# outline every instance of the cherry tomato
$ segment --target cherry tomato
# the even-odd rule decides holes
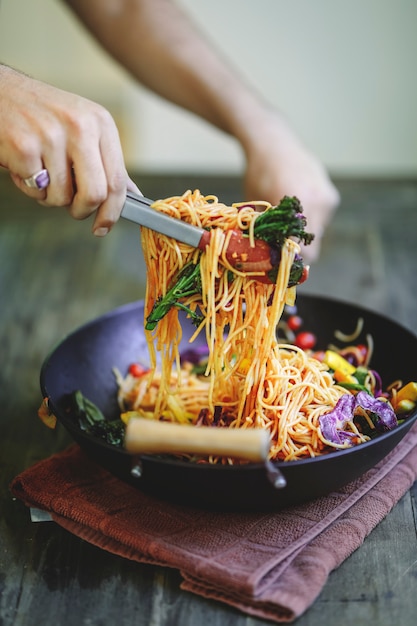
[[[139,378],[145,374],[148,370],[147,368],[139,363],[132,363],[129,367],[128,372],[134,377]]]
[[[297,315],[292,315],[288,318],[287,322],[288,328],[293,331],[298,331],[301,327],[303,323],[303,321],[301,317]]]
[[[304,331],[297,334],[294,341],[295,345],[304,350],[312,349],[315,345],[317,340],[315,335],[312,332]]]

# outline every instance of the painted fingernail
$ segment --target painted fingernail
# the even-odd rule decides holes
[[[97,227],[93,232],[96,237],[104,237],[109,231],[110,230],[106,227]]]

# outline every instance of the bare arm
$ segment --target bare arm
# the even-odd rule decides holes
[[[195,26],[171,0],[65,0],[68,4],[113,57],[119,61],[135,78],[154,92],[199,116],[236,139],[241,146],[246,158],[245,188],[248,199],[265,199],[276,205],[284,195],[297,195],[303,204],[310,230],[317,233],[316,246],[309,246],[307,253],[312,258],[318,254],[321,235],[338,201],[338,194],[319,160],[304,147],[281,115],[269,107],[239,76],[205,39]],[[117,128],[109,113],[99,105],[76,95],[60,90],[0,65],[0,163],[8,168],[16,185],[27,194],[48,206],[67,206],[72,215],[79,219],[96,212],[93,229],[96,234],[104,235],[119,217],[127,188],[135,188],[126,172]],[[22,180],[43,168],[48,169],[51,181],[46,190],[28,189]],[[76,189],[72,184],[73,171],[76,177]]]
[[[249,199],[264,199],[277,204],[283,195],[296,195],[300,198],[309,222],[309,229],[317,234],[314,244],[304,251],[311,261],[318,256],[321,236],[339,200],[339,196],[320,161],[301,142],[281,115],[272,109],[239,76],[208,42],[199,30],[174,2],[169,0],[67,0],[68,4],[112,56],[120,62],[138,81],[161,96],[199,116],[236,139],[241,146],[246,158],[245,189]]]
[[[108,52],[116,59],[141,83],[154,92],[201,117],[222,130],[234,136],[240,133],[240,126],[250,122],[260,104],[259,100],[206,40],[204,36],[175,3],[170,0],[97,0],[65,0]]]

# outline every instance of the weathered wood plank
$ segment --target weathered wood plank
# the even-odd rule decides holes
[[[240,614],[231,608],[179,591],[180,576],[177,572],[130,562],[98,550],[51,523],[31,524],[26,508],[9,497],[8,484],[15,475],[39,459],[65,447],[69,440],[61,428],[49,432],[35,416],[41,399],[38,382],[41,363],[50,349],[67,333],[87,321],[119,305],[140,298],[144,295],[145,275],[137,227],[121,222],[105,240],[91,238],[88,224],[73,221],[62,211],[39,208],[17,191],[4,175],[0,175],[0,427],[0,623],[4,626],[58,623],[63,626],[112,623],[163,626],[204,624],[208,626],[255,626],[265,622]],[[417,282],[417,181],[339,181],[343,202],[326,234],[322,254],[303,290],[353,301],[389,315],[417,332],[416,300]],[[379,626],[414,624],[415,593],[417,574],[416,508],[417,488],[411,490],[350,558],[332,574],[316,603],[297,622],[297,626],[316,626],[336,623]],[[137,176],[136,180],[148,197],[162,197],[197,187],[228,202],[241,198],[240,180],[216,177],[189,177]]]

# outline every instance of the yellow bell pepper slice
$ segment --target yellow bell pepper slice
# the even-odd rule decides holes
[[[408,400],[415,403],[417,402],[417,382],[410,382],[402,387],[397,393],[396,398],[396,402],[398,403],[404,400]]]
[[[340,372],[347,376],[351,375],[356,371],[356,367],[347,361],[346,359],[336,352],[328,349],[325,353],[323,361],[329,366],[329,368],[335,371]]]

